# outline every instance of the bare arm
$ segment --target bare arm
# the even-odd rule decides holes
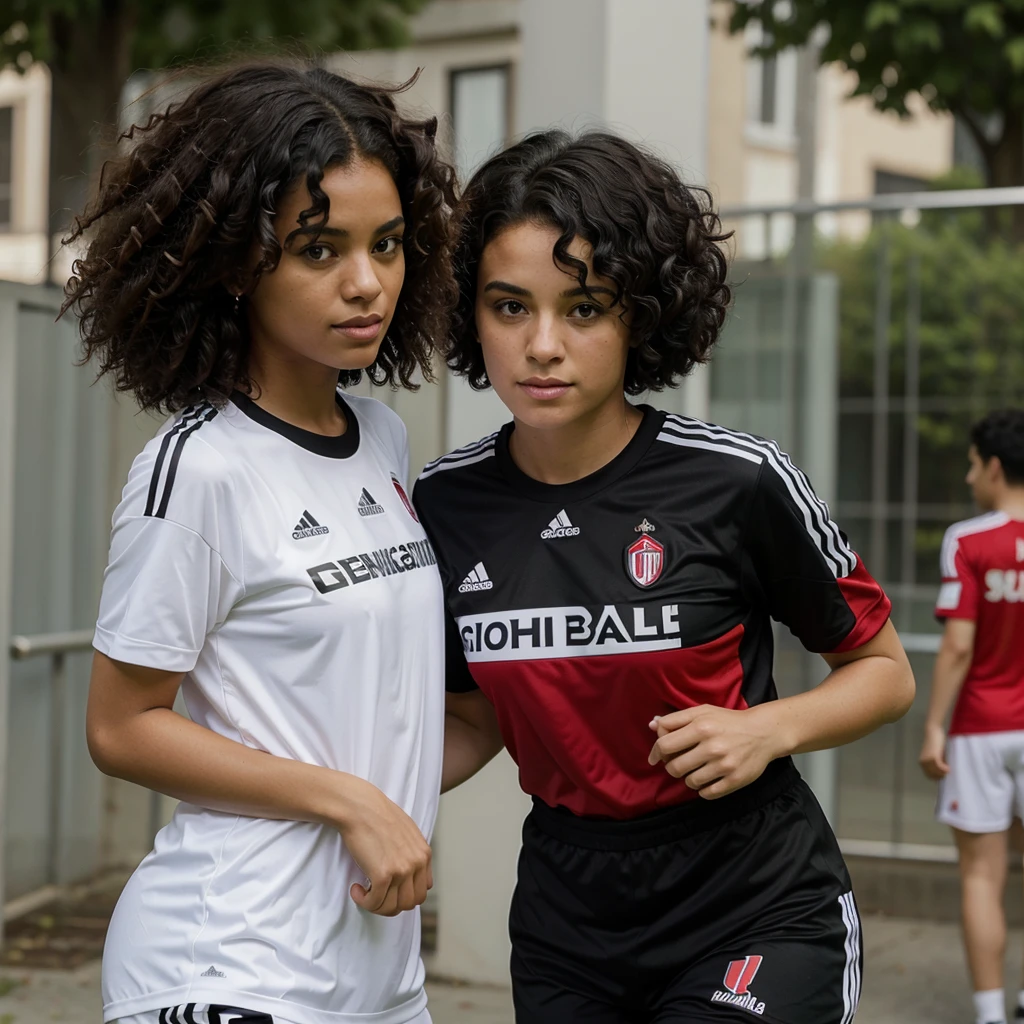
[[[948,773],[949,767],[945,759],[946,734],[945,723],[967,676],[973,657],[977,624],[968,619],[947,619],[933,672],[931,693],[924,728],[924,737],[919,759],[922,769],[929,778],[938,780]]]
[[[467,693],[446,693],[446,704],[442,792],[446,792],[466,781],[486,765],[504,746],[493,706],[483,693],[478,690]]]
[[[804,693],[739,711],[703,705],[656,719],[650,725],[659,734],[649,757],[651,765],[664,762],[666,770],[708,799],[719,798],[756,780],[771,760],[791,754],[828,748],[848,743],[905,714],[913,701],[915,686],[912,671],[891,621],[870,642],[852,651],[824,657],[832,671],[820,685]]]
[[[370,881],[371,886],[352,885],[352,900],[368,911],[389,916],[422,903],[432,883],[429,846],[411,818],[371,783],[352,775],[254,750],[187,720],[172,710],[183,675],[116,662],[98,652],[94,658],[87,713],[87,738],[92,759],[105,774],[123,778],[199,806],[254,817],[312,822],[332,826],[340,832],[351,854]]]

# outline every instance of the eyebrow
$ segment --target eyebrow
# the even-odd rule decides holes
[[[532,293],[527,289],[504,281],[496,280],[488,283],[484,288],[484,292],[498,291],[521,297],[532,297]],[[603,294],[614,298],[616,294],[612,289],[599,286],[586,287],[578,287],[561,292],[559,297],[566,298]]]
[[[344,229],[325,226],[306,225],[295,230],[292,235],[300,235],[304,234],[331,237],[347,237],[350,233]],[[380,235],[405,225],[404,216],[400,215],[374,229],[374,235]]]

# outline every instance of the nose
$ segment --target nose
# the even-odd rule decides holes
[[[562,361],[565,354],[563,342],[556,317],[542,315],[536,318],[534,328],[528,337],[526,355],[530,361],[543,366]]]
[[[370,304],[381,294],[382,287],[373,262],[368,253],[353,255],[347,263],[346,272],[341,284],[341,296],[346,302],[354,304]]]

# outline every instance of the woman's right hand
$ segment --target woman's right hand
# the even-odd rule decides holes
[[[88,746],[98,767],[106,774],[131,781],[201,807],[258,818],[315,822],[337,828],[369,884],[352,886],[351,897],[361,907],[376,914],[393,915],[421,904],[432,884],[430,847],[411,818],[372,784],[355,776],[254,749],[175,714],[173,706],[183,675],[110,660],[97,652],[90,686],[87,725]]]
[[[422,904],[433,883],[430,846],[411,817],[380,790],[368,782],[350,776],[351,788],[346,795],[347,808],[344,822],[337,825],[349,852],[368,880],[366,886],[355,882],[350,889],[351,898],[362,909],[383,916],[393,916]]]
[[[919,763],[927,777],[935,781],[940,781],[949,773],[950,769],[945,757],[946,737],[945,731],[941,726],[926,724],[922,747],[919,757]]]

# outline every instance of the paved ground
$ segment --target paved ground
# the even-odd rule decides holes
[[[857,1024],[970,1024],[973,1018],[958,932],[955,926],[875,917],[864,919],[866,957],[865,988]],[[99,1024],[98,964],[94,962],[72,971],[46,971],[20,972],[7,967],[0,976],[0,1024]],[[433,984],[430,988],[431,1010],[435,1024],[513,1024],[507,991]],[[1014,934],[1008,959],[1008,979],[1014,988],[1018,984],[1023,945],[1021,935]]]

